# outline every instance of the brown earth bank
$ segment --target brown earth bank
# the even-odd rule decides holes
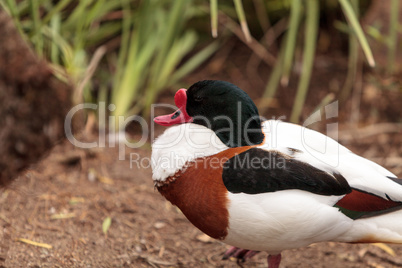
[[[31,164],[35,163],[58,141],[64,137],[63,121],[68,111],[71,107],[70,98],[71,88],[54,76],[47,62],[36,55],[22,37],[14,25],[14,20],[0,7],[0,127],[0,186],[6,185],[16,177]]]

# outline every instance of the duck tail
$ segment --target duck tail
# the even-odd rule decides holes
[[[354,243],[393,243],[402,244],[402,206],[400,207],[396,207],[394,211],[376,216],[361,218],[353,221],[353,227],[348,230],[345,234],[340,237],[338,241]]]

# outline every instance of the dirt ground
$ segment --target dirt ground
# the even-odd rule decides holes
[[[229,247],[204,235],[189,223],[180,211],[168,202],[154,189],[149,166],[150,142],[140,149],[125,148],[124,160],[119,160],[119,148],[79,149],[68,141],[64,141],[37,165],[29,170],[0,195],[0,233],[2,237],[0,245],[0,263],[5,267],[240,267],[234,260],[221,260],[223,252]],[[357,131],[350,134],[350,102],[340,107],[339,122],[339,140],[353,151],[388,168],[402,178],[402,146],[401,125],[396,123],[386,124],[395,116],[401,118],[401,108],[396,106],[402,102],[402,94],[394,90],[384,90],[370,82],[364,84],[365,89],[373,91],[369,97],[363,94]],[[343,244],[330,242],[312,245],[306,248],[283,252],[282,267],[402,267],[402,245]],[[266,267],[266,253],[261,253],[241,265],[245,267]],[[286,96],[277,101],[286,104],[273,115],[289,114]],[[98,141],[97,134],[87,134],[78,138],[82,142]],[[314,106],[317,99],[312,96],[307,102],[305,115]],[[111,217],[111,223],[105,235],[102,225],[107,217]],[[161,97],[161,102],[167,101],[172,102],[172,93]],[[313,82],[312,92],[319,92],[320,83]],[[139,166],[129,159],[143,159]],[[156,136],[166,128],[156,127]],[[240,78],[237,83],[252,87]],[[373,110],[378,116],[372,117]],[[318,125],[318,129],[325,130],[322,126]],[[31,242],[42,243],[37,246]],[[231,80],[224,76],[220,79]],[[199,79],[196,75],[190,79]]]
[[[0,267],[240,267],[266,267],[266,253],[261,253],[244,263],[238,264],[233,260],[220,260],[228,246],[207,237],[190,224],[180,211],[167,201],[154,189],[149,165],[150,141],[140,149],[125,148],[124,160],[119,160],[119,148],[80,149],[67,141],[61,142],[51,153],[38,164],[30,169],[7,189],[0,192]],[[356,94],[339,106],[339,117],[335,120],[339,125],[339,140],[351,150],[384,166],[402,178],[402,130],[400,121],[402,117],[402,104],[401,81],[395,77],[386,77],[366,70],[361,78],[362,94]],[[282,253],[282,267],[402,267],[402,245],[345,244],[328,242]],[[251,53],[243,44],[232,46],[232,52],[219,53],[205,66],[187,79],[188,84],[204,79],[219,79],[231,81],[247,91],[256,101],[263,91],[269,68],[262,65],[255,70],[245,69]],[[330,54],[317,57],[311,85],[303,115],[304,120],[327,93],[339,89],[345,78],[347,61],[344,55]],[[290,89],[281,91],[274,107],[265,113],[266,117],[289,116],[297,80],[292,78]],[[87,133],[79,140],[98,141],[97,134]],[[160,98],[160,102],[173,102],[172,93],[165,93]],[[315,127],[325,133],[325,121]],[[142,167],[129,159],[143,159]],[[160,134],[166,128],[156,127],[156,135]],[[106,223],[108,216],[111,220],[110,227]],[[357,110],[352,107],[360,102]],[[350,118],[357,118],[352,124]],[[134,139],[138,130],[134,129]],[[225,66],[222,72],[222,61]]]
[[[222,255],[227,246],[204,235],[189,223],[178,209],[162,198],[153,186],[150,168],[137,167],[134,162],[130,167],[130,154],[133,160],[139,156],[143,159],[150,157],[150,149],[126,149],[125,160],[118,160],[118,149],[108,148],[92,150],[78,149],[67,141],[53,150],[51,154],[38,165],[23,176],[0,196],[0,219],[2,238],[0,259],[5,267],[239,267],[234,260],[222,261]],[[402,245],[388,245],[395,251],[396,257],[377,245],[358,244],[354,245],[329,242],[315,245],[305,248],[283,252],[282,267],[402,267]],[[386,162],[388,158],[379,153],[378,148],[394,142],[400,146],[402,137],[395,135],[385,135],[381,144],[371,145],[352,146],[352,149],[378,152],[378,156]],[[261,253],[242,265],[246,267],[266,267],[266,253]],[[109,216],[112,221],[106,235],[102,229],[103,222]],[[46,245],[37,246],[20,241],[21,238]],[[391,169],[402,176],[400,163]],[[47,244],[53,248],[44,248]]]

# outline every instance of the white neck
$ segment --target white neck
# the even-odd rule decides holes
[[[169,177],[173,175],[178,171],[185,167],[186,163],[193,161],[197,158],[209,156],[227,149],[229,148],[222,143],[213,131],[203,126],[197,124],[187,123],[168,128],[164,133],[155,140],[152,146],[152,162],[153,180],[156,181],[163,182]]]

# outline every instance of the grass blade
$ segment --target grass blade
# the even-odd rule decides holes
[[[116,105],[116,109],[113,113],[117,116],[126,116],[126,113],[129,109],[138,91],[143,84],[145,80],[144,70],[147,70],[146,66],[149,66],[153,55],[154,55],[157,43],[157,40],[155,40],[155,36],[150,36],[154,38],[149,39],[148,45],[144,46],[145,48],[140,50],[141,53],[139,53],[138,43],[134,43],[132,48],[130,50],[128,60],[128,65],[125,66],[125,71],[122,78],[122,82],[116,92],[114,101],[112,102]],[[131,42],[135,42],[134,40]]]
[[[124,66],[127,59],[128,52],[130,41],[130,27],[132,23],[130,8],[127,1],[121,0],[123,16],[122,25],[121,42],[117,62],[117,68],[114,77],[114,89],[112,93],[112,103],[116,97],[115,95],[120,87],[121,78],[123,70],[123,66]]]
[[[344,101],[350,96],[354,82],[355,82],[357,71],[357,66],[359,58],[358,43],[356,36],[351,32],[349,32],[349,50],[348,65],[348,69],[347,76],[339,97],[341,101]],[[352,0],[352,6],[354,10],[357,15],[359,14],[359,9],[358,0]]]
[[[268,16],[267,10],[264,3],[264,0],[253,0],[254,7],[257,19],[263,32],[266,33],[269,29],[271,24],[270,23]]]
[[[307,0],[306,3],[306,26],[305,41],[303,55],[303,61],[302,68],[303,72],[299,82],[296,96],[290,119],[291,122],[297,123],[299,120],[308,90],[309,85],[313,66],[315,51],[317,40],[317,36],[319,20],[319,0]]]
[[[5,3],[2,1],[0,1],[0,6],[8,12],[15,21],[19,21],[19,12],[17,6],[17,2],[16,4],[15,0],[6,0]]]
[[[175,84],[186,75],[193,71],[196,68],[203,62],[211,56],[219,47],[219,43],[215,42],[214,42],[209,45],[190,58],[189,60],[176,70],[176,71],[172,76],[169,82],[169,86]]]
[[[218,30],[217,32],[218,26],[218,0],[210,0],[210,5],[211,27],[211,31],[212,37],[217,38],[218,34]]]
[[[171,75],[181,59],[193,48],[197,41],[197,35],[193,32],[187,32],[183,37],[175,42],[172,46],[166,58],[164,66],[159,75],[160,82],[168,80]]]
[[[251,42],[251,37],[248,26],[244,10],[241,0],[233,0],[235,7],[237,15],[239,19],[242,30],[245,36],[247,42]]]
[[[41,56],[43,55],[43,40],[40,36],[41,28],[41,24],[39,12],[39,1],[30,1],[31,17],[32,15],[33,31],[32,40],[34,43],[36,52]]]
[[[302,1],[298,0],[292,0],[291,4],[291,8],[289,26],[285,46],[284,59],[281,83],[284,87],[288,85],[290,73],[293,61],[295,50],[296,45],[296,41],[300,20],[302,11],[301,4]]]
[[[349,23],[352,29],[353,29],[366,57],[369,65],[374,68],[375,64],[375,63],[373,55],[367,40],[357,18],[352,6],[348,0],[338,0]]]
[[[52,36],[56,35],[59,31],[60,33],[61,22],[61,18],[60,14],[54,14],[51,19],[50,26],[51,28]],[[56,64],[60,64],[60,52],[56,43],[57,42],[51,42],[50,55],[51,62]]]
[[[166,85],[166,81],[170,80],[173,73],[180,60],[193,48],[197,40],[197,35],[193,32],[188,32],[180,39],[175,41],[170,50],[166,58],[165,59],[163,68],[159,74],[157,79],[153,86],[147,89],[145,97],[145,107],[149,107],[153,102],[158,92]]]
[[[43,24],[47,24],[53,17],[55,15],[58,13],[72,1],[70,0],[61,0],[63,1],[59,1],[46,15],[43,19],[42,22]]]
[[[163,63],[171,46],[174,41],[175,37],[177,34],[183,23],[183,14],[186,8],[186,4],[191,1],[185,0],[178,0],[174,1],[168,19],[165,30],[166,32],[162,41],[161,49],[157,56],[155,64],[155,74],[159,74],[163,67]]]

